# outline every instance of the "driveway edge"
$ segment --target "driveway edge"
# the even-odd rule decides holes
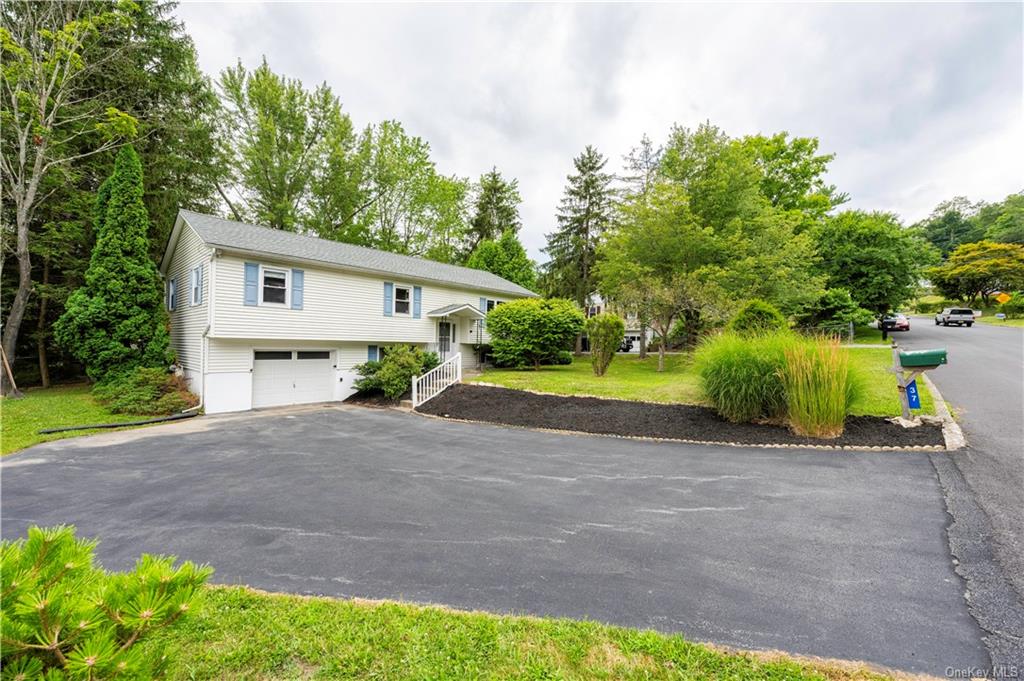
[[[938,477],[938,481],[951,522],[947,527],[947,537],[955,571],[965,583],[964,598],[969,612],[984,633],[982,638],[989,653],[992,666],[989,670],[952,670],[957,673],[969,671],[968,676],[996,679],[1017,679],[1024,671],[1024,605],[1004,575],[992,551],[992,528],[987,516],[977,503],[961,472],[951,456],[941,453],[933,453],[928,456]]]
[[[960,449],[966,446],[966,439],[960,427],[951,414],[943,397],[935,384],[927,374],[923,372],[922,377],[926,386],[931,394],[934,402],[936,414],[943,422],[942,429],[947,452]]]

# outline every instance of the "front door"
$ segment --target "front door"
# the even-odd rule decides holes
[[[451,344],[454,333],[454,324],[442,320],[438,325],[438,343],[439,355],[442,360],[446,358],[451,348]]]

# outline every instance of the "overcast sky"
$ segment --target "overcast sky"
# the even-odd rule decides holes
[[[476,179],[493,165],[521,184],[524,243],[537,259],[575,155],[591,143],[607,156],[614,171],[644,133],[661,142],[674,122],[690,127],[708,119],[733,136],[781,131],[820,138],[822,150],[837,154],[828,180],[851,195],[851,207],[897,211],[908,223],[926,216],[938,201],[957,195],[992,201],[1024,188],[1024,12],[1022,4],[809,4],[787,5],[434,4],[182,3],[177,11],[197,45],[201,67],[212,76],[239,59],[251,68],[265,55],[274,70],[312,85],[327,81],[357,126],[392,118],[400,120],[408,132],[427,139],[440,172]]]

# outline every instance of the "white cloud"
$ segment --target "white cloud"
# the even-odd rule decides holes
[[[239,59],[252,66],[265,54],[274,69],[312,85],[325,80],[335,91],[358,126],[392,117],[431,143],[440,172],[475,178],[493,165],[520,181],[525,242],[535,258],[544,243],[574,155],[593,143],[618,167],[621,156],[645,133],[660,140],[674,122],[691,126],[708,119],[733,135],[783,130],[821,139],[823,150],[838,154],[829,179],[852,196],[851,206],[897,211],[909,222],[923,217],[941,200],[963,193],[974,199],[997,200],[1024,187],[1024,110],[1022,106],[1022,8],[1021,4],[609,5],[530,4],[506,5],[184,3],[176,11],[197,43],[202,67],[212,75]]]

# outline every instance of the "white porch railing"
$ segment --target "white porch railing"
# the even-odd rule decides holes
[[[439,394],[452,385],[462,381],[462,372],[461,353],[457,353],[424,375],[412,377],[412,407],[416,408]]]

